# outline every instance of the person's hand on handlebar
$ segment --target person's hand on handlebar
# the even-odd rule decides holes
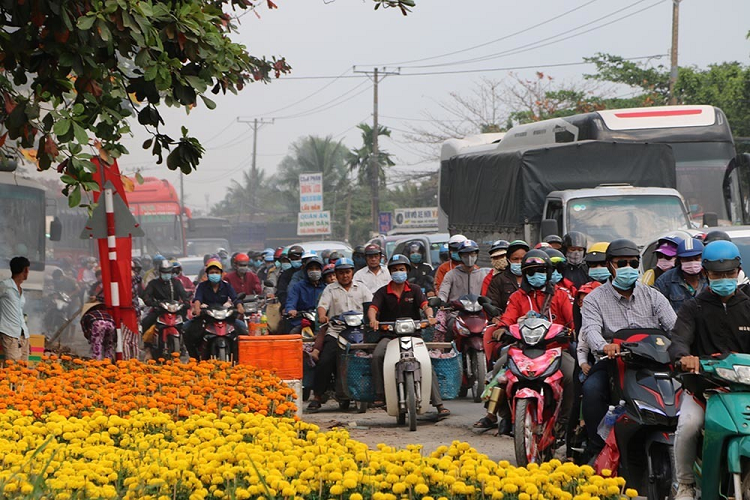
[[[374,330],[378,330],[379,328],[379,322],[376,320],[371,320],[370,323],[370,327]]]
[[[591,365],[588,363],[584,363],[580,365],[582,372],[586,375],[588,375],[591,369]]]
[[[298,312],[297,310],[292,310],[288,311],[288,316],[291,318],[293,318],[297,316]]]
[[[494,331],[492,332],[492,336],[493,340],[498,341],[500,341],[505,334],[507,333],[507,329],[503,327],[499,327]]]
[[[329,322],[329,319],[326,314],[324,314],[318,316],[318,320],[319,324],[324,324]]]
[[[437,319],[434,317],[428,317],[427,319],[430,326],[435,326],[437,323]]]
[[[310,357],[313,361],[317,362],[319,359],[319,357],[320,353],[318,349],[313,349],[310,353]]]
[[[619,344],[609,343],[611,344],[606,344],[603,349],[604,353],[608,358],[613,359],[617,356],[616,355],[620,353],[620,346]]]
[[[682,370],[687,372],[696,373],[696,374],[700,372],[700,359],[696,356],[688,355],[680,358],[679,363]]]

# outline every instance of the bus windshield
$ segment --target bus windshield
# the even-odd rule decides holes
[[[570,200],[567,205],[567,231],[578,231],[586,235],[589,242],[610,241],[620,238],[627,238],[642,246],[650,242],[654,236],[673,230],[686,228],[690,225],[680,198],[673,196],[622,196],[579,198]]]
[[[159,253],[167,257],[178,256],[182,256],[184,252],[183,247],[183,233],[179,215],[172,214],[163,214],[159,215],[144,215],[140,216],[140,223],[145,234],[145,238],[134,238],[134,246],[139,246],[138,240],[143,239],[143,248],[146,253]]]
[[[45,242],[45,193],[41,190],[23,186],[0,184],[0,260],[2,267],[7,268],[8,262],[15,256],[26,256],[31,262],[31,270],[44,270]]]

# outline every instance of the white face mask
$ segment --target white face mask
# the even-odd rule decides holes
[[[463,254],[465,255],[461,255],[461,260],[463,264],[469,267],[473,267],[476,262],[477,258],[477,255],[473,254]]]

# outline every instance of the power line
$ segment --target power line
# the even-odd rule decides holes
[[[310,114],[314,114],[320,111],[329,109],[348,101],[350,99],[355,97],[368,89],[366,89],[352,96],[348,99],[335,103],[335,102],[358,89],[368,82],[365,80],[349,90],[329,101],[314,108],[299,113],[275,118],[281,120],[309,116]]]
[[[258,116],[267,116],[272,115],[290,108],[305,101],[318,94],[335,83],[351,70],[351,68],[348,68],[330,82],[326,84],[314,92],[299,100],[280,108],[274,110],[259,114]]]
[[[597,30],[633,16],[664,2],[666,0],[660,0],[646,7],[606,23],[570,36],[559,39],[546,44],[538,45],[544,42],[574,32],[629,9],[647,0],[637,0],[637,1],[598,18],[575,27],[545,38],[496,53],[463,60],[423,65],[414,65],[409,68],[427,68],[465,64],[476,62],[480,62],[497,58],[504,56],[514,55],[532,50],[570,39]]]
[[[597,1],[598,0],[591,0],[586,3],[567,11],[563,13],[531,26],[527,27],[515,32],[493,40],[469,47],[450,52],[428,57],[417,59],[387,64],[384,66],[396,66],[437,59],[469,51],[499,42],[513,37],[544,25],[559,19],[579,10]],[[378,66],[383,66],[385,65],[379,64]]]

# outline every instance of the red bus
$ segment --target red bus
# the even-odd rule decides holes
[[[133,255],[154,254],[158,253],[167,257],[181,257],[186,255],[186,241],[185,237],[187,221],[189,213],[182,210],[178,193],[169,181],[152,177],[145,177],[143,184],[135,183],[134,191],[127,195],[131,211],[145,233],[145,237],[133,238]]]

